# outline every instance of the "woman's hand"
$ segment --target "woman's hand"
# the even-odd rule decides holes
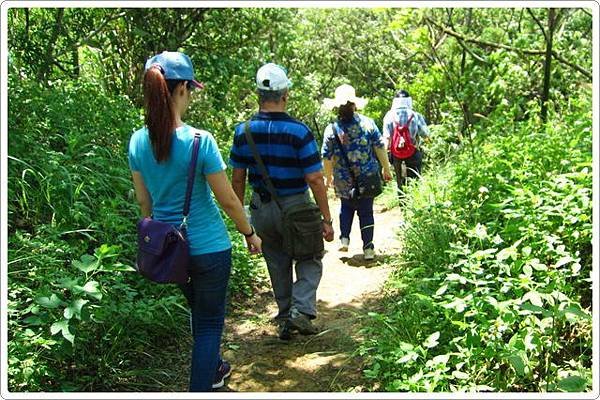
[[[248,251],[252,254],[258,254],[262,253],[262,241],[259,236],[255,233],[253,235],[245,237],[245,238],[247,245]]]

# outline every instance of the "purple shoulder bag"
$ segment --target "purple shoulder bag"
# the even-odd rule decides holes
[[[189,279],[189,247],[186,234],[188,217],[198,155],[199,145],[199,136],[197,133],[194,138],[192,157],[189,167],[182,222],[179,228],[167,223],[155,220],[149,217],[141,218],[137,224],[138,238],[138,249],[136,263],[136,268],[139,273],[150,280],[159,283],[171,283],[186,284]]]

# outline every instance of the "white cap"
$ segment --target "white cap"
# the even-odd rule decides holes
[[[349,102],[354,103],[357,109],[362,109],[367,104],[368,100],[364,98],[360,98],[355,95],[355,90],[352,86],[347,84],[343,84],[338,87],[335,91],[335,99],[325,98],[323,104],[325,108],[330,110],[336,107],[342,106]]]
[[[277,91],[290,88],[292,86],[292,82],[288,78],[284,68],[274,63],[268,63],[259,68],[257,72],[256,79],[257,88],[261,90],[272,91]]]
[[[392,104],[391,109],[404,108],[412,109],[412,98],[410,97],[395,97],[393,100]]]

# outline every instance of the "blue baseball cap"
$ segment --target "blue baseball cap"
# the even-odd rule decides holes
[[[145,65],[145,71],[155,66],[160,67],[161,71],[166,79],[173,80],[181,80],[188,81],[193,86],[201,89],[205,86],[202,83],[195,80],[193,66],[190,57],[183,53],[179,52],[173,52],[165,51],[148,59]]]

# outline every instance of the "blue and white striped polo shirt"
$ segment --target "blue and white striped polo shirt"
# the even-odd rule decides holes
[[[291,117],[286,112],[259,112],[250,119],[250,128],[259,153],[279,196],[287,196],[305,192],[308,188],[304,175],[322,170],[322,164],[318,147],[313,134],[307,126]],[[249,182],[253,188],[265,187],[250,148],[246,140],[244,130],[244,122],[236,125],[234,138],[229,161],[232,168],[248,169]]]

